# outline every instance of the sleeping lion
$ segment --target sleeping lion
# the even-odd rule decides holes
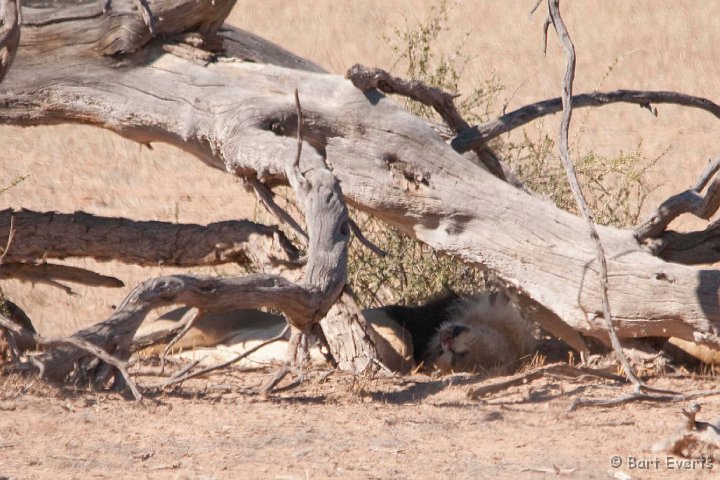
[[[428,373],[485,372],[516,366],[519,360],[532,352],[534,341],[531,325],[503,293],[485,293],[465,298],[451,293],[432,298],[419,306],[389,306],[364,310],[363,314],[370,327],[370,335],[377,348],[380,361],[391,370],[403,374],[414,371],[419,367]],[[282,316],[255,310],[243,309],[220,313],[201,313],[193,327],[173,348],[173,352],[195,350],[199,348],[220,345],[219,350],[235,355],[281,333],[287,323]],[[185,307],[171,311],[151,323],[141,326],[136,338],[154,331],[174,328],[189,308]],[[284,359],[287,344],[285,340],[260,349],[249,360],[259,362],[280,361]],[[145,351],[161,353],[165,346],[154,346]],[[316,352],[312,359],[321,362],[323,357]]]

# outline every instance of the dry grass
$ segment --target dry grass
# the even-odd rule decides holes
[[[93,213],[137,218],[204,223],[219,220],[253,216],[255,205],[233,178],[207,167],[182,152],[158,144],[153,152],[102,130],[75,126],[22,129],[4,126],[0,131],[4,155],[0,159],[0,187],[21,175],[30,177],[0,196],[0,208],[13,207],[64,211],[83,210]],[[720,51],[715,47],[720,37],[713,3],[639,0],[577,1],[563,3],[564,14],[579,53],[576,91],[594,90],[602,81],[602,89],[674,89],[720,101]],[[420,21],[436,2],[431,0],[291,2],[270,0],[261,3],[240,0],[228,21],[271,39],[339,74],[354,62],[393,68],[392,52],[384,38],[392,35],[394,28]],[[453,28],[442,41],[450,52],[469,31],[464,51],[472,57],[460,88],[465,92],[493,76],[506,86],[497,103],[512,109],[529,102],[557,95],[564,62],[556,41],[552,37],[546,58],[541,53],[541,14],[529,22],[526,16],[534,0],[497,2],[475,1],[458,2],[448,18]],[[580,147],[607,156],[633,151],[641,141],[646,158],[654,158],[668,150],[648,176],[650,186],[660,186],[646,203],[646,207],[691,183],[708,158],[715,155],[715,120],[707,114],[674,107],[660,107],[659,119],[634,106],[613,106],[577,116],[575,126],[584,125],[584,133],[579,137]],[[129,288],[114,290],[77,288],[77,297],[68,297],[60,290],[5,281],[2,287],[9,297],[23,306],[46,334],[62,334],[105,317],[136,282],[171,270],[149,269],[102,263],[92,268],[121,277]],[[539,128],[555,139],[558,119],[550,118]]]

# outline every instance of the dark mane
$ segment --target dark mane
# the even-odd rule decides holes
[[[412,337],[415,362],[420,362],[423,358],[429,342],[440,324],[449,318],[452,304],[460,297],[455,293],[446,291],[431,298],[421,305],[417,306],[406,306],[394,305],[381,308],[385,313],[405,328]]]

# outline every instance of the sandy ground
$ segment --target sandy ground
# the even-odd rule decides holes
[[[629,388],[588,379],[544,378],[477,401],[468,400],[465,392],[479,381],[465,376],[435,380],[424,377],[367,380],[312,372],[302,386],[267,397],[251,393],[271,375],[264,371],[252,373],[224,373],[187,384],[177,391],[148,397],[138,404],[115,395],[62,391],[36,384],[25,394],[20,393],[27,381],[15,376],[0,378],[0,478],[21,479],[95,478],[262,479],[394,479],[563,478],[583,479],[704,478],[717,474],[718,463],[696,463],[693,468],[678,469],[680,458],[649,452],[648,447],[670,436],[682,422],[678,404],[630,404],[609,408],[589,407],[568,411],[574,398],[613,398]],[[717,378],[654,381],[656,386],[684,391],[713,387]],[[712,419],[720,409],[720,398],[701,399],[703,410],[697,419]],[[613,456],[619,456],[623,463],[617,469],[611,465]]]
[[[55,390],[37,384],[21,395],[28,379],[0,375],[0,478],[379,478],[691,478],[713,474],[718,470],[677,471],[663,466],[644,470],[625,468],[629,458],[665,460],[644,450],[671,433],[679,421],[678,405],[635,404],[608,409],[566,411],[573,398],[583,395],[614,397],[621,390],[590,380],[543,379],[480,403],[465,400],[467,386],[428,380],[352,380],[334,373],[323,384],[314,376],[299,388],[267,399],[247,392],[267,379],[268,372],[224,373],[137,404],[112,395]],[[145,219],[205,223],[227,219],[256,218],[256,204],[235,180],[170,147],[156,145],[153,151],[98,129],[76,126],[35,128],[0,127],[0,183],[5,186],[20,175],[28,178],[0,197],[0,208],[72,211]],[[607,89],[674,89],[720,101],[720,24],[713,2],[576,0],[561,4],[579,55],[576,91]],[[355,62],[391,68],[394,62],[386,38],[395,28],[424,19],[433,0],[314,1],[239,0],[228,21],[271,39],[339,74]],[[564,60],[553,37],[546,57],[541,52],[542,15],[526,19],[534,1],[460,1],[451,14],[446,45],[453,46],[470,31],[465,47],[471,58],[463,88],[494,75],[507,86],[496,103],[509,109],[559,94]],[[647,207],[692,183],[708,159],[717,154],[718,124],[709,114],[661,105],[658,119],[634,106],[614,106],[575,115],[575,129],[584,124],[581,146],[605,154],[633,151],[640,142],[646,158],[662,157],[648,178],[657,189]],[[44,334],[64,335],[105,318],[135,284],[147,278],[175,271],[79,260],[73,263],[124,279],[127,289],[76,288],[76,297],[43,285],[2,282],[2,290],[29,313]],[[663,379],[661,385],[682,391],[713,387],[717,379]],[[719,399],[703,399],[703,420],[719,416]],[[533,128],[555,135],[556,116]],[[620,454],[625,466],[613,470],[611,456]],[[229,266],[210,273],[232,273]]]

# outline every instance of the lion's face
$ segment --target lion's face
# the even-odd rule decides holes
[[[428,348],[426,359],[426,367],[444,374],[458,372],[485,373],[495,372],[511,360],[514,350],[506,337],[493,328],[483,324],[448,321],[441,325]]]

